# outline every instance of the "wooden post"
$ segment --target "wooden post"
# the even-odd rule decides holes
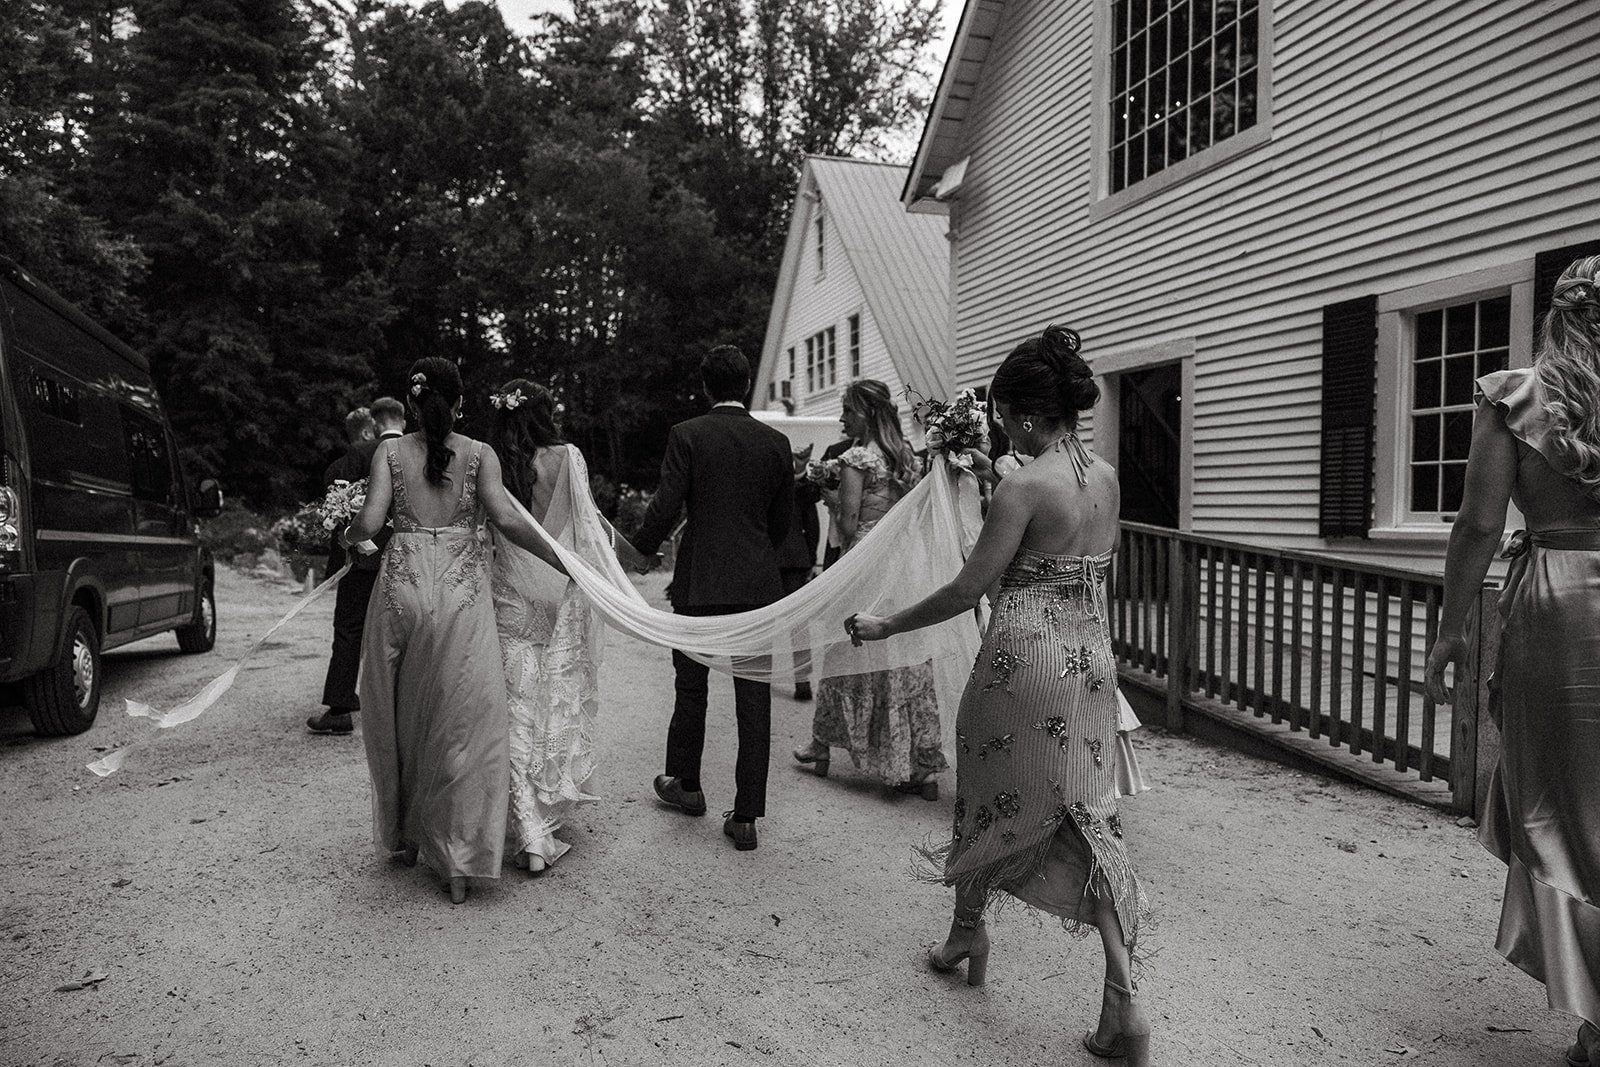
[[[1499,589],[1490,585],[1480,589],[1469,619],[1467,638],[1468,666],[1464,676],[1454,679],[1457,698],[1452,717],[1451,774],[1452,811],[1465,815],[1477,815],[1479,793],[1480,757],[1480,738],[1486,735],[1495,741],[1494,758],[1498,756],[1498,735],[1491,724],[1481,730],[1479,720],[1488,709],[1488,681],[1497,666],[1500,638],[1500,621],[1497,608]],[[1493,760],[1484,760],[1481,772],[1485,780],[1493,767]]]
[[[1168,542],[1168,566],[1167,627],[1168,651],[1165,725],[1170,731],[1181,732],[1184,726],[1183,700],[1187,697],[1187,683],[1191,641],[1195,621],[1192,617],[1187,545],[1175,535]]]

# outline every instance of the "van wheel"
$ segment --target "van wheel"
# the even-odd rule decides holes
[[[55,665],[24,680],[21,684],[21,695],[37,733],[44,736],[62,736],[80,733],[90,728],[97,715],[101,691],[101,653],[99,637],[87,612],[81,606],[74,606],[69,617],[64,640]]]
[[[199,618],[193,623],[179,628],[175,631],[180,649],[186,653],[195,654],[208,652],[212,650],[215,644],[217,621],[212,585],[208,582],[201,592]]]

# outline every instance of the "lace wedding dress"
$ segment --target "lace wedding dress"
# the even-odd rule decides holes
[[[598,799],[586,790],[595,766],[594,741],[599,710],[599,670],[605,630],[587,601],[570,580],[524,550],[497,537],[491,571],[491,590],[504,670],[510,725],[511,774],[508,831],[514,852],[525,852],[548,867],[571,847],[555,836],[576,805]],[[613,588],[632,590],[610,549],[609,532],[589,495],[587,466],[579,449],[564,444],[547,513],[535,516],[552,539],[596,568],[611,572],[620,580]]]

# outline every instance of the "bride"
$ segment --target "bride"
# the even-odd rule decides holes
[[[539,874],[571,848],[555,836],[574,805],[597,799],[585,790],[595,762],[593,745],[599,707],[598,678],[604,630],[585,599],[563,575],[531,553],[497,537],[491,573],[491,590],[505,676],[510,726],[511,781],[508,828],[514,865]],[[524,379],[515,379],[490,397],[495,413],[490,442],[501,461],[505,489],[535,517],[551,538],[615,580],[614,588],[632,590],[617,564],[618,554],[632,570],[648,570],[644,558],[600,516],[590,495],[587,466],[579,449],[562,441],[556,424],[557,404],[549,389]]]

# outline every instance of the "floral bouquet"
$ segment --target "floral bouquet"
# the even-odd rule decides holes
[[[365,504],[367,485],[365,478],[354,482],[336,480],[321,500],[304,506],[293,521],[320,534],[320,540],[325,544],[330,543],[338,531],[348,526]],[[351,546],[362,554],[374,554],[378,549],[374,542],[367,540]]]
[[[271,531],[284,551],[292,555],[312,555],[324,553],[328,550],[331,540],[327,531],[322,528],[320,521],[314,520],[303,510],[298,513],[282,517],[272,524]]]
[[[978,448],[982,445],[987,429],[987,417],[983,406],[972,389],[963,389],[950,401],[919,397],[912,407],[912,416],[923,429],[930,453],[943,452],[952,465],[970,470],[973,462],[968,450]]]
[[[813,460],[806,463],[803,473],[805,480],[829,492],[836,491],[840,488],[841,476],[841,465],[838,458],[819,461]]]

